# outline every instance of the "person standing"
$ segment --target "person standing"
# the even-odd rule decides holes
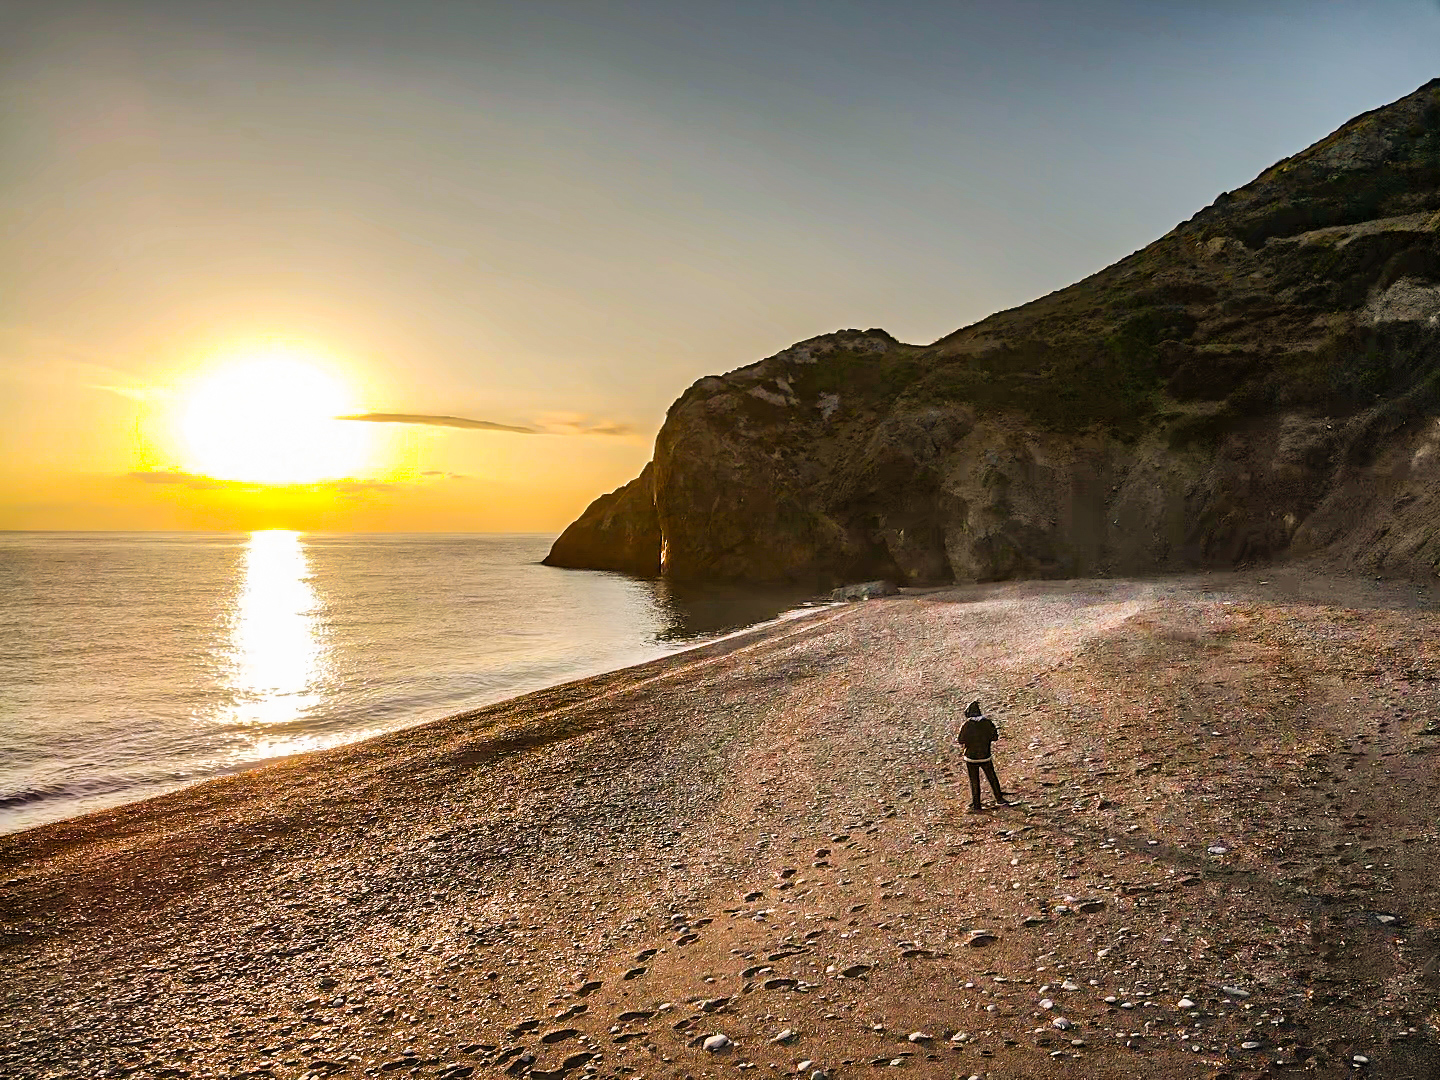
[[[958,741],[963,748],[972,799],[968,812],[975,813],[982,811],[980,788],[980,774],[983,769],[998,805],[1010,805],[1002,791],[993,762],[992,745],[999,737],[999,732],[992,720],[983,711],[978,700],[970,702],[965,711],[965,720],[959,732]]]

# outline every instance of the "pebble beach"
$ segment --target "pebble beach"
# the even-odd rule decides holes
[[[1258,573],[952,587],[827,608],[678,654],[349,746],[290,758],[149,800],[0,837],[0,1076],[21,1078],[563,1078],[910,1075],[959,1078],[1414,1077],[1440,1076],[1440,914],[1434,903],[1440,833],[1440,621],[1431,589],[1297,568]],[[973,697],[1000,723],[996,767],[1015,804],[974,815],[954,731]]]

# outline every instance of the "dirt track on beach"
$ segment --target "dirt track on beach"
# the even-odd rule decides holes
[[[7,1077],[571,1077],[706,1077],[742,1074],[857,1076],[888,1068],[932,1078],[1440,1076],[1440,774],[1440,621],[1432,592],[1298,570],[1139,582],[1021,583],[930,591],[827,610],[708,647],[367,742],[207,783],[152,801],[0,838],[0,1075]],[[968,699],[978,696],[1002,724],[996,765],[1019,805],[972,816],[953,731]]]

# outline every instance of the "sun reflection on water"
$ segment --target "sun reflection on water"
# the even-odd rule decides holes
[[[239,594],[231,630],[232,665],[229,680],[234,702],[225,718],[230,723],[270,729],[295,722],[320,699],[318,684],[324,661],[324,647],[320,637],[317,617],[318,599],[309,582],[309,566],[299,533],[275,530],[252,533],[245,550],[243,586]],[[292,742],[293,736],[261,737],[256,743]],[[262,756],[286,750],[256,744]]]

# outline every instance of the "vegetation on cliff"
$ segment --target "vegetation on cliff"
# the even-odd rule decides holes
[[[1326,548],[1368,566],[1431,573],[1440,561],[1440,503],[1428,471],[1440,467],[1440,316],[1440,79],[1397,102],[1361,117],[1216,202],[1145,248],[1073,286],[955,332],[928,346],[902,344],[881,330],[848,330],[803,342],[756,364],[697,382],[671,407],[645,475],[594,505],[558,540],[548,562],[699,579],[831,582],[889,575],[908,584],[1228,565]]]

